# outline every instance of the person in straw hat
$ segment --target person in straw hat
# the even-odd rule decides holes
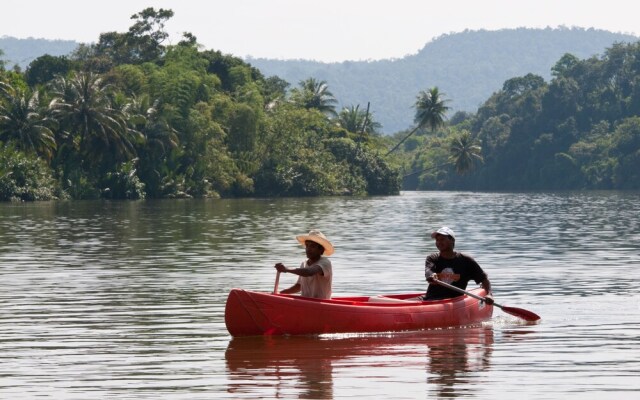
[[[295,238],[304,246],[307,259],[302,262],[299,268],[287,268],[283,263],[278,263],[274,266],[278,272],[290,273],[298,275],[297,282],[291,287],[281,291],[279,293],[288,294],[301,292],[301,296],[325,299],[330,299],[332,292],[332,265],[330,260],[326,256],[334,254],[334,248],[331,242],[319,230],[312,230],[306,235],[300,235]]]

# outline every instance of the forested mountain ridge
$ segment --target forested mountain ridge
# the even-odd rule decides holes
[[[635,36],[599,30],[578,28],[538,29],[519,28],[494,31],[472,31],[443,35],[428,43],[416,54],[393,60],[367,61],[347,61],[340,63],[326,63],[304,60],[247,59],[247,61],[267,76],[275,75],[289,82],[293,86],[302,80],[311,77],[326,81],[333,94],[341,101],[341,106],[360,105],[364,108],[369,101],[376,120],[382,124],[381,131],[388,134],[410,128],[413,122],[413,105],[420,90],[436,86],[450,99],[451,112],[460,111],[474,112],[491,94],[500,89],[505,80],[532,73],[547,79],[551,77],[551,67],[567,52],[581,59],[599,55],[616,42],[634,42],[639,39]]]
[[[16,65],[22,69],[24,69],[35,59],[45,54],[53,56],[65,56],[70,55],[81,43],[69,40],[51,40],[40,38],[34,38],[20,39],[8,36],[0,37],[0,49],[4,53],[0,59],[6,63],[5,68],[12,68]]]
[[[569,53],[581,59],[599,55],[616,42],[633,42],[638,40],[636,36],[600,30],[577,28],[537,29],[519,28],[494,31],[467,31],[443,35],[429,42],[416,54],[394,59],[371,61],[347,61],[339,63],[326,63],[308,60],[281,60],[258,58],[249,58],[245,60],[258,69],[266,76],[277,76],[290,83],[291,87],[310,77],[326,81],[332,93],[339,99],[341,108],[360,104],[363,109],[369,101],[376,119],[382,126],[381,132],[388,134],[410,128],[413,122],[413,106],[418,91],[437,86],[450,100],[451,111],[475,112],[480,105],[508,79],[532,73],[549,80],[551,68],[562,55]],[[31,61],[44,54],[56,56],[70,54],[79,43],[71,41],[1,37],[0,44],[7,69],[17,65],[24,69]]]

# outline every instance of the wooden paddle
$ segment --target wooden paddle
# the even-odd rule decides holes
[[[276,275],[275,284],[273,292],[273,294],[278,294],[279,279],[280,275],[281,272],[279,270]]]
[[[469,296],[485,302],[488,304],[496,306],[502,309],[506,313],[523,319],[527,321],[538,321],[541,317],[534,313],[530,311],[519,308],[511,307],[504,306],[494,302],[493,299],[488,298],[479,296],[475,294],[459,288],[434,278],[429,280],[437,284],[452,290],[465,294]]]

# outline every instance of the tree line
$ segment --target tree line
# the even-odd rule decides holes
[[[509,79],[475,113],[457,112],[448,120],[450,98],[436,87],[418,91],[414,106],[414,128],[388,137],[379,133],[380,126],[370,108],[357,104],[337,110],[338,102],[325,81],[310,78],[302,80],[294,87],[277,76],[267,78],[258,70],[237,57],[199,48],[196,37],[186,32],[178,44],[166,46],[165,22],[174,15],[171,10],[148,8],[132,16],[134,23],[127,32],[105,32],[95,44],[79,46],[70,57],[45,55],[36,59],[22,72],[18,67],[8,72],[0,62],[0,200],[25,200],[113,198],[117,199],[213,197],[356,195],[397,195],[400,189],[524,190],[539,189],[640,189],[640,43],[616,43],[601,56],[581,60],[567,53],[553,66],[550,83],[534,73]]]
[[[404,189],[523,190],[640,189],[640,42],[632,43],[615,43],[601,56],[581,60],[570,54],[563,55],[552,68],[552,79],[548,82],[534,74],[511,78],[473,113],[460,112],[453,115],[444,128],[431,134],[420,132],[404,143],[402,149],[404,164]],[[444,145],[449,145],[451,136],[456,134],[463,140],[456,145],[470,150],[467,160],[470,164],[464,174],[456,173],[456,167],[449,161],[450,151]]]
[[[195,36],[187,32],[177,45],[165,46],[164,23],[174,15],[171,10],[148,8],[132,16],[134,22],[127,32],[108,32],[101,34],[96,44],[79,46],[70,57],[45,55],[34,60],[24,71],[0,68],[0,200],[23,200],[112,198],[119,199],[202,197],[356,195],[398,194],[400,187],[398,167],[389,164],[381,154],[386,139],[375,131],[379,126],[370,112],[357,105],[336,110],[337,101],[325,83],[312,78],[301,81],[297,88],[276,77],[266,78],[256,69],[238,58],[212,50],[201,51]]]

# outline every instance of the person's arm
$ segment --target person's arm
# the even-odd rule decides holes
[[[432,283],[434,278],[437,278],[437,274],[434,271],[435,268],[434,257],[435,256],[431,255],[426,258],[425,265],[425,277],[427,281],[427,282]]]
[[[307,268],[287,268],[283,263],[278,263],[274,266],[278,272],[291,273],[300,276],[305,277],[312,276],[318,274],[325,275],[320,265],[317,264]],[[297,293],[301,291],[301,285],[297,281],[294,285],[286,289],[280,291],[281,294],[292,294]]]
[[[491,284],[487,276],[480,284],[483,289],[487,292],[487,296],[485,296],[485,300],[487,304],[492,305],[494,302],[492,295],[491,288]]]
[[[475,282],[480,284],[481,287],[485,290],[487,294],[485,297],[487,304],[492,305],[494,302],[492,294],[491,284],[487,274],[473,258],[465,255],[471,263],[471,265],[475,270],[476,279],[474,278]]]
[[[278,293],[283,294],[292,294],[297,293],[301,291],[301,285],[298,283],[295,284],[289,288],[282,290]]]
[[[480,284],[480,285],[490,296],[491,292],[491,284],[488,278],[485,278]]]
[[[322,268],[318,263],[310,267],[306,268],[288,268],[281,263],[279,263],[274,266],[280,272],[291,273],[299,276],[306,277],[313,276],[317,274],[324,275],[324,272]]]
[[[286,289],[281,290],[280,293],[283,294],[292,294],[297,293],[301,291],[301,286],[297,281],[294,285]],[[274,267],[279,273],[283,272],[287,273],[291,270],[285,266],[281,263],[277,263]]]

